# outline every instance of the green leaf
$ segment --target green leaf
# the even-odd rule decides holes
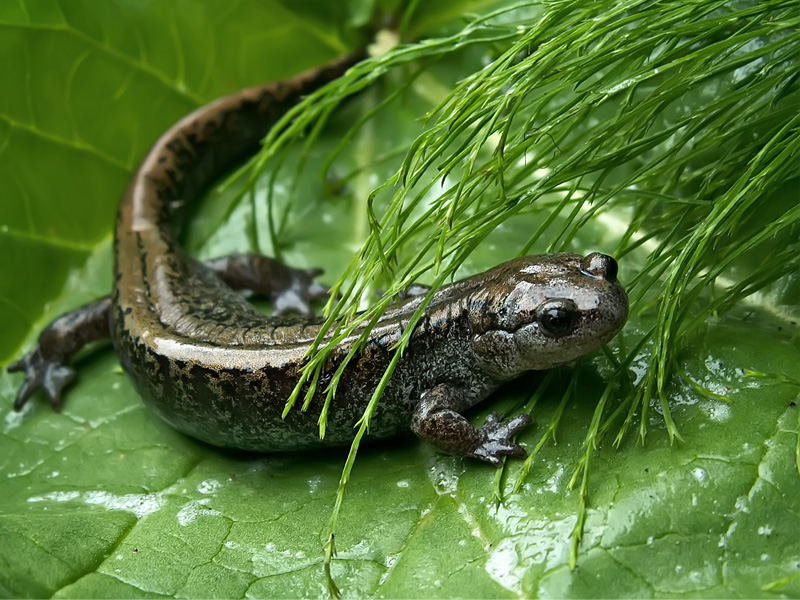
[[[671,444],[658,413],[647,416],[652,432],[643,448],[629,435],[617,450],[608,441],[593,454],[586,525],[576,570],[569,570],[570,538],[578,516],[579,491],[568,489],[609,370],[600,358],[582,363],[575,397],[567,400],[554,443],[546,440],[518,494],[509,493],[522,468],[513,460],[503,476],[504,503],[494,503],[496,471],[486,466],[438,454],[411,436],[360,449],[337,527],[333,575],[346,596],[429,597],[798,596],[800,504],[798,388],[790,383],[744,373],[795,374],[800,360],[797,326],[788,310],[797,306],[797,281],[789,278],[777,310],[763,302],[710,320],[674,358],[687,378],[671,377],[666,391],[684,442]],[[20,0],[0,5],[0,235],[0,364],[6,365],[32,344],[41,327],[60,313],[109,291],[112,256],[110,238],[116,204],[138,160],[161,132],[184,113],[218,95],[263,80],[288,76],[348,49],[346,30],[363,21],[363,3],[307,3],[205,0],[161,2]],[[10,409],[21,376],[0,373],[0,401],[4,418],[0,440],[0,597],[324,597],[322,545],[347,451],[250,456],[209,447],[178,434],[144,408],[108,346],[100,345],[78,359],[79,381],[69,390],[63,412],[54,414],[39,396],[19,415]],[[326,182],[318,170],[352,123],[405,81],[411,71],[398,70],[340,110],[306,158],[309,176],[293,181],[299,152],[292,154],[272,193],[278,214],[297,196],[278,241],[267,234],[267,182],[259,183],[255,198],[235,203],[236,190],[211,192],[186,233],[187,247],[200,257],[247,249],[279,250],[292,265],[325,267],[332,284],[370,232],[364,206],[371,190],[391,175],[423,126],[417,118],[443,99],[457,80],[482,67],[485,52],[468,49],[444,58],[402,94],[403,100],[362,128],[333,165],[331,175],[345,184],[342,190]],[[478,271],[517,254],[540,223],[536,214],[522,214],[507,222],[472,254],[463,271]],[[458,29],[461,12],[487,10],[491,2],[447,2],[409,15],[411,29],[421,36],[432,26]],[[559,406],[571,369],[560,369],[533,410],[538,425],[520,437],[526,448],[534,449]],[[489,410],[511,411],[537,388],[542,378],[533,374],[504,389],[473,417],[479,422]],[[609,218],[579,232],[576,248],[604,248],[619,233]],[[654,324],[648,315],[635,315],[619,343],[628,349]],[[634,257],[622,263],[622,281],[631,282],[637,267]],[[647,364],[646,352],[632,368],[641,375]]]

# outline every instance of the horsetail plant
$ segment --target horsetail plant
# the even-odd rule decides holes
[[[617,446],[633,426],[644,444],[650,412],[657,405],[671,440],[680,439],[679,426],[671,415],[666,387],[671,376],[681,372],[675,355],[711,317],[728,310],[800,268],[800,205],[787,197],[800,174],[800,4],[791,0],[732,2],[722,0],[590,2],[559,0],[511,4],[474,20],[454,35],[402,45],[353,67],[346,75],[304,100],[270,134],[250,170],[250,182],[304,133],[307,149],[336,105],[397,67],[412,71],[406,82],[355,125],[353,132],[403,93],[437,58],[479,48],[489,60],[461,82],[425,116],[424,130],[406,150],[393,176],[372,192],[366,206],[370,234],[344,274],[335,282],[325,313],[328,319],[315,343],[302,379],[285,408],[310,400],[329,348],[367,322],[372,325],[399,292],[428,272],[433,287],[397,345],[397,353],[360,422],[340,482],[326,542],[326,566],[334,555],[333,534],[356,453],[391,373],[428,301],[496,227],[519,214],[533,216],[538,224],[519,254],[535,249],[552,252],[574,248],[580,231],[600,219],[616,224],[611,232],[616,256],[637,265],[637,273],[628,283],[632,314],[651,315],[653,326],[607,353],[613,372],[596,410],[569,487],[579,485],[579,503],[570,561],[574,567],[586,517],[590,468],[595,449],[612,433]],[[514,484],[518,490],[540,447],[557,429],[559,409]],[[388,282],[381,298],[359,313],[363,296],[378,279]],[[629,368],[634,359],[646,363],[644,373],[633,378]],[[329,403],[346,360],[327,387]],[[326,411],[322,412],[319,431],[324,435]]]

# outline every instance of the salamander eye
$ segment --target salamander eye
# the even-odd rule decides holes
[[[552,337],[560,337],[569,334],[575,329],[576,322],[577,307],[572,300],[564,299],[555,299],[544,303],[537,310],[537,316],[540,324],[540,328],[545,335]]]

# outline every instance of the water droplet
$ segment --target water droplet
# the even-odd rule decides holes
[[[197,491],[203,494],[210,494],[218,490],[221,486],[220,482],[215,479],[208,479],[201,482],[197,485]]]
[[[707,487],[708,483],[708,474],[703,468],[697,467],[691,470],[692,475],[698,482],[702,487]]]

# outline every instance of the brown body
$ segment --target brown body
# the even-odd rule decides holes
[[[309,300],[321,295],[323,288],[311,280],[318,272],[289,269],[265,257],[241,255],[204,264],[187,256],[175,241],[179,215],[212,181],[252,153],[269,128],[305,94],[341,73],[355,59],[350,56],[287,81],[245,90],[202,107],[169,129],[147,155],[121,202],[116,230],[114,291],[110,300],[104,299],[57,320],[42,334],[38,347],[12,368],[29,372],[16,403],[20,407],[36,387],[43,386],[56,406],[73,373],[66,363],[80,345],[109,332],[121,361],[145,401],[178,430],[213,444],[259,451],[274,451],[348,443],[365,408],[392,357],[392,349],[421,300],[414,297],[384,314],[365,346],[348,365],[328,413],[326,439],[320,440],[318,422],[327,382],[351,348],[354,338],[334,346],[307,412],[294,408],[282,419],[285,403],[297,382],[310,344],[319,332],[320,319],[265,317],[233,289],[247,288],[272,298],[280,311],[310,312]],[[382,397],[369,429],[372,437],[387,437],[409,428],[441,449],[499,464],[501,455],[525,455],[509,438],[531,421],[525,414],[503,423],[492,417],[482,429],[473,428],[460,413],[489,395],[496,387],[528,370],[558,366],[599,348],[620,329],[627,315],[627,296],[616,280],[616,264],[609,256],[561,254],[519,258],[438,291],[414,333]],[[76,336],[78,321],[86,334]]]

